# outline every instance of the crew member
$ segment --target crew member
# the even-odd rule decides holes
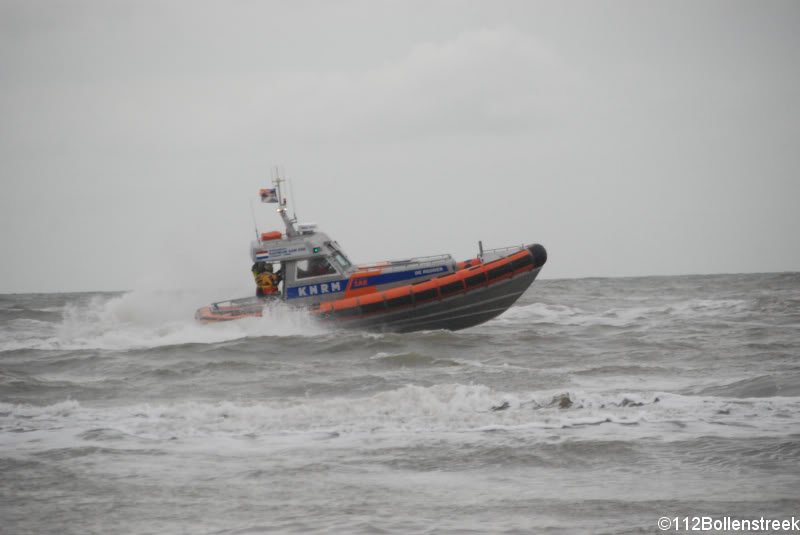
[[[252,271],[257,288],[256,293],[256,297],[264,297],[278,293],[277,283],[278,284],[277,278],[273,271],[272,265],[262,261],[263,262],[257,262],[252,266]]]

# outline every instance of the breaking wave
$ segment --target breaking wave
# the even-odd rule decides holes
[[[195,321],[193,316],[196,309],[207,302],[194,295],[179,293],[136,291],[114,296],[93,296],[87,300],[67,303],[61,311],[60,318],[47,322],[34,319],[15,319],[13,334],[0,338],[0,352],[26,349],[49,350],[75,350],[86,349],[119,350],[150,348],[194,343],[207,344],[253,337],[313,336],[328,331],[305,312],[278,303],[265,307],[262,318],[249,318],[226,323],[205,325]]]
[[[769,435],[785,433],[786,419],[800,410],[800,398],[753,399],[749,400],[680,395],[660,392],[615,394],[582,392],[545,391],[529,393],[502,393],[482,385],[443,384],[426,387],[409,385],[364,397],[344,397],[321,399],[296,398],[248,403],[236,401],[206,402],[196,401],[162,405],[143,404],[109,410],[97,410],[70,400],[42,407],[0,403],[0,430],[8,437],[7,432],[71,429],[72,435],[98,429],[150,440],[187,439],[208,437],[251,438],[317,433],[343,435],[428,434],[507,431],[546,436],[553,430],[582,433],[581,429],[596,428],[584,438],[595,439],[597,434],[620,439],[659,435],[666,440],[681,438],[682,433],[707,436]]]

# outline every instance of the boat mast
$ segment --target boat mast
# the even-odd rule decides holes
[[[285,182],[281,177],[277,166],[274,170],[273,185],[275,185],[278,198],[279,207],[278,207],[277,211],[283,220],[286,228],[286,235],[289,237],[293,237],[299,235],[299,234],[294,225],[296,218],[290,218],[287,213],[286,200],[282,195],[281,184]]]

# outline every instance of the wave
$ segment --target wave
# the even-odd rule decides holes
[[[18,395],[28,395],[43,398],[46,393],[51,394],[65,391],[70,392],[76,390],[76,384],[65,380],[48,380],[39,378],[22,373],[18,373],[2,370],[0,370],[0,392],[5,399],[12,399]]]
[[[787,424],[800,408],[800,398],[744,399],[688,396],[659,392],[598,393],[590,392],[540,391],[529,393],[498,392],[484,385],[440,384],[426,387],[409,385],[362,397],[309,398],[301,397],[255,402],[183,402],[159,405],[141,404],[131,406],[101,409],[83,406],[76,401],[66,401],[43,407],[0,403],[0,438],[9,431],[56,430],[75,436],[93,429],[104,429],[145,440],[191,439],[212,437],[261,438],[302,435],[323,436],[437,435],[455,433],[523,433],[527,437],[539,436],[544,440],[556,430],[565,437],[592,439],[628,439],[658,436],[667,441],[702,436],[781,436],[787,433]]]
[[[746,300],[724,299],[691,299],[674,303],[651,306],[633,306],[615,307],[594,311],[572,306],[558,304],[536,303],[512,307],[495,321],[513,323],[551,324],[569,326],[598,326],[623,327],[644,326],[653,320],[672,319],[688,319],[723,316],[736,316],[750,310],[752,303]]]
[[[10,308],[0,309],[0,324],[5,324],[17,321],[33,320],[44,321],[55,321],[59,319],[62,311],[62,307],[50,307],[38,309],[33,309],[25,307]]]
[[[742,398],[785,397],[795,397],[800,396],[800,377],[791,374],[784,376],[776,376],[768,375],[736,381],[728,384],[711,386],[701,389],[698,394],[708,396]]]
[[[448,366],[459,366],[462,364],[450,359],[438,358],[414,352],[388,353],[384,352],[380,352],[370,357],[370,360],[391,368],[431,367]]]
[[[266,306],[262,318],[248,318],[222,324],[204,325],[195,321],[193,315],[198,305],[198,296],[183,293],[135,291],[119,295],[95,296],[87,300],[66,303],[61,313],[61,321],[53,322],[27,321],[26,325],[21,324],[0,339],[0,351],[13,351],[22,349],[59,350],[93,349],[114,350],[140,349],[196,343],[211,344],[246,338],[260,337],[314,336],[329,331],[304,312],[279,303]]]
[[[659,366],[632,365],[611,365],[594,367],[586,369],[579,370],[572,372],[576,375],[598,376],[618,376],[633,375],[638,376],[643,375],[659,377],[669,373],[674,373],[674,370]]]
[[[734,439],[722,437],[701,437],[687,441],[681,445],[683,463],[688,462],[700,466],[705,470],[715,468],[728,473],[732,470],[741,471],[743,464],[763,470],[770,470],[776,473],[785,473],[788,467],[800,467],[800,435],[790,435],[786,437],[767,437],[753,436],[744,441],[738,438]]]
[[[658,309],[643,307],[616,308],[598,312],[593,312],[572,306],[538,303],[527,305],[512,308],[499,318],[503,321],[515,323],[551,324],[567,326],[594,326],[629,327],[645,320]]]

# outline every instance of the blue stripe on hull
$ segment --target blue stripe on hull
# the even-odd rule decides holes
[[[320,295],[324,295],[343,292],[347,288],[348,279],[343,280],[290,287],[286,289],[286,298],[288,299],[303,298]]]
[[[384,285],[421,278],[428,279],[435,275],[448,272],[446,265],[388,273],[365,277],[359,277],[355,279],[353,289]],[[349,279],[290,287],[286,289],[286,299],[304,298],[342,292],[348,287]]]
[[[388,284],[423,277],[430,278],[431,276],[447,272],[447,266],[441,265],[427,268],[380,274],[368,277],[357,279],[359,283],[357,288]]]

